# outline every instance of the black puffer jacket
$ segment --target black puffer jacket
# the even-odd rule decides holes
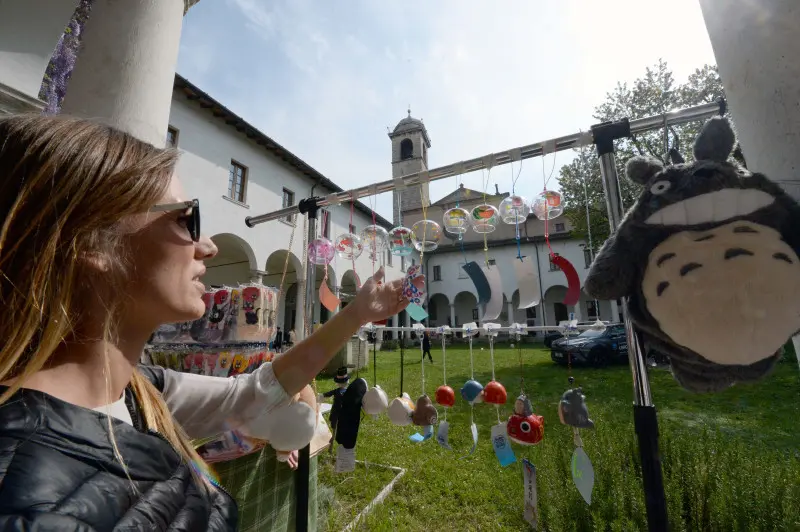
[[[140,430],[142,419],[131,391],[126,389],[126,400],[136,428],[112,418],[117,445],[128,469],[133,485],[115,456],[109,439],[107,418],[103,414],[66,403],[46,394],[30,390],[20,390],[0,407],[0,531],[158,531],[162,530],[195,532],[236,530],[237,517],[236,503],[225,493],[214,489],[207,496],[195,483],[190,468],[166,440],[156,433]],[[141,367],[142,372],[159,390],[163,389],[163,373],[161,369]],[[0,394],[7,388],[0,386]]]

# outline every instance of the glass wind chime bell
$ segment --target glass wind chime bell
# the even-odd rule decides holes
[[[411,230],[411,240],[415,249],[423,253],[437,250],[442,234],[441,226],[433,220],[420,220],[412,225]]]
[[[335,252],[333,243],[328,239],[324,237],[318,237],[308,244],[307,253],[309,262],[316,265],[327,265],[333,260]]]
[[[531,211],[527,200],[522,196],[514,194],[502,200],[499,206],[499,214],[501,219],[504,223],[512,225],[524,223]]]
[[[337,237],[334,246],[336,252],[340,258],[347,260],[356,260],[362,253],[363,249],[363,245],[360,237],[353,233],[345,233]]]
[[[413,253],[415,248],[411,240],[412,234],[412,230],[403,226],[399,226],[392,229],[389,233],[389,243],[391,254],[398,256],[407,256]]]
[[[474,208],[471,212],[471,222],[474,232],[482,234],[494,232],[498,223],[499,214],[497,208],[491,205],[483,204]]]
[[[373,261],[378,259],[379,254],[389,247],[389,234],[383,227],[376,225],[369,225],[363,229],[360,236],[363,246],[368,251],[369,257]]]
[[[465,209],[458,207],[447,210],[444,214],[443,219],[443,225],[446,232],[451,234],[462,235],[468,231],[470,224],[470,213]]]
[[[541,220],[551,220],[561,215],[564,210],[561,194],[555,191],[545,190],[537,195],[532,204],[532,210],[535,216]]]

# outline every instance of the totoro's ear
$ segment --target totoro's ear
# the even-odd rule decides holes
[[[629,179],[637,183],[642,184],[647,183],[652,176],[663,170],[663,166],[661,162],[651,157],[637,156],[630,159],[626,165],[626,174]]]
[[[715,117],[706,122],[696,140],[694,146],[694,155],[696,160],[708,160],[720,162],[725,162],[733,151],[736,140],[735,135],[728,120],[722,117]]]

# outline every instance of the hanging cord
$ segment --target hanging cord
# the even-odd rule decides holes
[[[447,386],[446,373],[446,336],[443,332],[441,336],[442,344],[442,361],[443,367],[442,365],[443,375],[443,382],[444,386]],[[444,408],[444,421],[447,422],[447,408]]]
[[[372,220],[372,225],[376,226],[375,200],[375,196],[370,196],[370,205]],[[371,254],[372,270],[373,276],[375,275],[376,271],[375,265],[376,263],[378,251],[377,250],[377,241],[375,241],[374,253]]]
[[[551,262],[555,255],[552,249],[549,237],[549,218],[550,210],[547,202],[547,198],[545,198],[545,218],[544,220],[545,224],[544,231],[545,241],[548,248]],[[556,162],[556,158],[554,154],[553,162],[553,166],[551,169],[550,175],[544,179],[544,183],[543,192],[547,190],[547,186],[553,174]],[[542,158],[542,162],[543,178],[546,172],[545,167],[544,155]]]
[[[521,245],[520,224],[517,216],[515,219],[515,236],[517,247],[517,251],[518,253],[517,257],[520,261],[524,260],[521,254]],[[521,173],[522,167],[522,160],[520,163],[516,177],[514,175],[513,160],[510,165],[511,166],[512,182],[512,196],[515,195],[515,187]]]
[[[405,331],[401,331],[400,354],[400,364],[401,368],[400,375],[400,397],[403,393],[404,373],[404,361],[405,339]]]
[[[485,172],[486,177],[484,180],[484,171],[482,168],[483,199],[484,206],[487,204],[487,190],[491,176],[491,166],[486,174]],[[487,269],[489,266],[488,243],[488,235],[485,231],[483,234],[484,252],[484,258]]]
[[[517,340],[518,350],[518,355],[520,370],[520,384],[521,394],[524,394],[524,370],[523,359],[522,346],[521,335],[518,333],[516,336]]]
[[[489,339],[490,356],[492,375],[492,381],[495,381],[495,376],[494,353],[494,336],[490,334]],[[500,412],[500,405],[495,404],[497,416],[498,425],[501,423]]]
[[[586,181],[586,177],[588,173],[585,149],[585,145],[582,144],[580,153],[581,167],[583,178],[582,178],[584,193],[586,212],[587,233],[589,250],[590,264],[594,259],[594,253],[592,233],[589,202],[588,195],[588,187]],[[596,311],[597,317],[599,320],[599,302],[594,298],[594,303]],[[579,137],[583,138],[582,130]]]
[[[473,340],[472,336],[469,336],[469,344],[470,360],[471,380],[474,380],[474,376],[473,353]],[[470,425],[474,424],[474,404],[470,403]]]
[[[427,221],[427,199],[422,185],[420,185],[420,192],[422,211],[423,220],[426,220],[423,224],[424,228],[423,230],[424,232],[422,242],[423,240],[423,245],[420,251],[420,267],[422,268],[423,261],[425,248],[427,245],[427,234],[429,229]]]
[[[424,355],[423,339],[421,339],[420,344],[420,350],[422,355],[421,362],[421,379],[422,391],[422,395],[426,395],[425,390],[425,386]]]
[[[376,347],[377,343],[374,343],[373,348],[373,386],[377,385],[377,368]]]

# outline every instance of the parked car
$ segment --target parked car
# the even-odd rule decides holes
[[[551,348],[551,359],[558,364],[586,365],[598,367],[627,361],[627,341],[624,324],[614,324],[601,331],[593,330],[586,330],[576,336],[553,341]]]
[[[547,331],[544,336],[544,343],[545,347],[550,348],[555,342],[564,338],[564,336],[561,332],[555,331]],[[577,325],[580,326],[586,326],[593,325],[597,321],[590,321],[588,322],[578,322]],[[612,325],[608,322],[603,322],[607,325]],[[564,322],[560,322],[563,324]]]

